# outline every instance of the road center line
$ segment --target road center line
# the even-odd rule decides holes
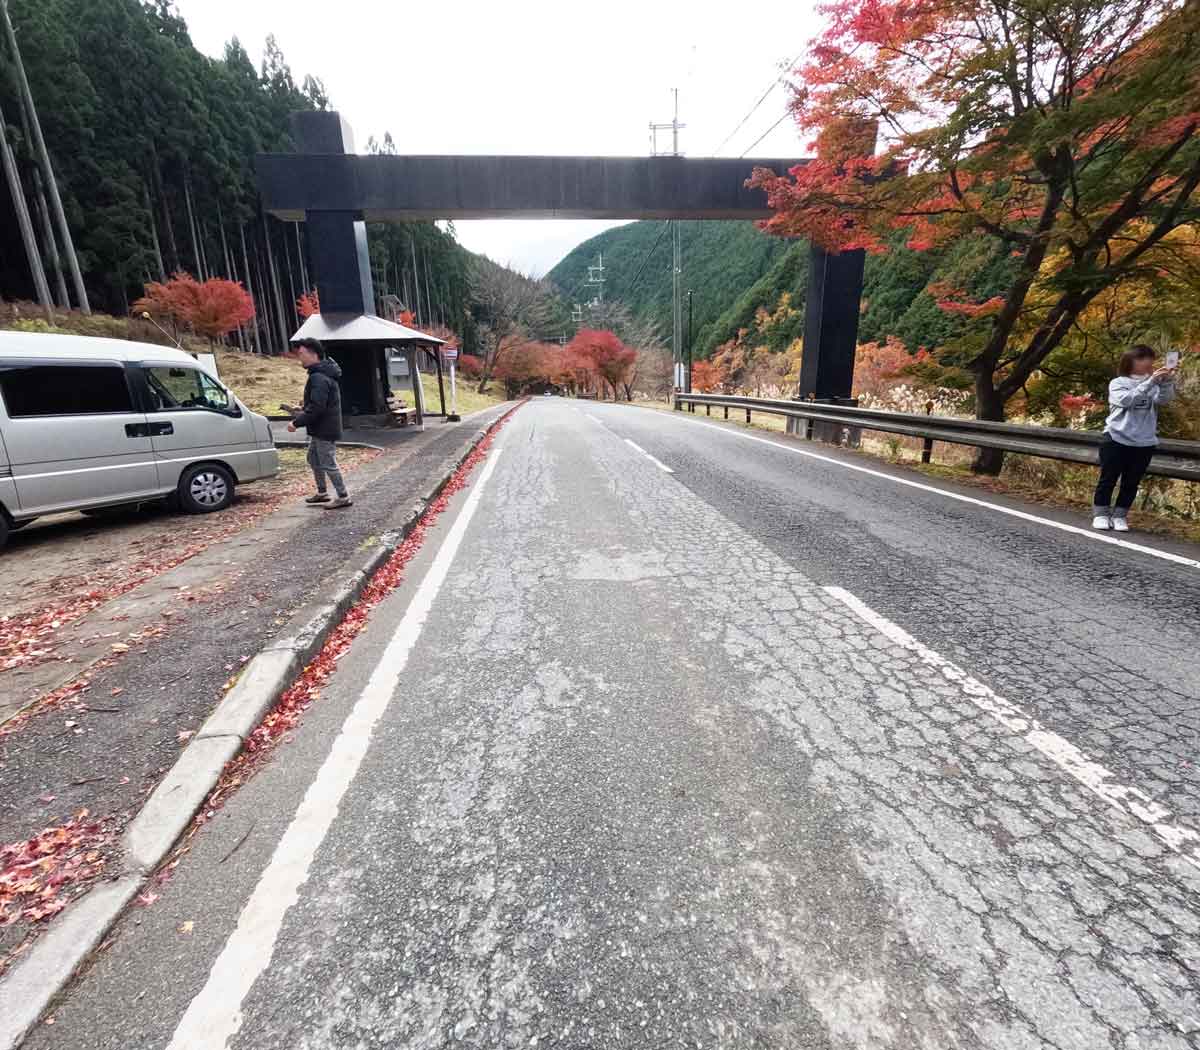
[[[665,472],[669,474],[674,474],[673,469],[667,466],[639,445],[625,437],[625,442]]]
[[[1200,869],[1200,833],[1174,821],[1171,811],[1137,788],[1119,783],[1112,772],[1092,760],[1067,740],[1042,726],[1037,720],[953,663],[915,639],[902,628],[874,611],[854,595],[841,588],[829,586],[822,589],[897,645],[918,655],[924,664],[938,671],[948,680],[958,684],[968,700],[1014,734],[1021,737],[1080,783],[1117,809],[1148,825],[1164,843]]]
[[[1200,561],[1166,551],[1121,539],[1109,534],[1063,523],[934,486],[910,480],[813,452],[716,424],[709,424],[698,420],[684,419],[680,421],[704,427],[721,434],[758,442],[783,451],[803,456],[905,486],[932,493],[961,502],[985,508],[1020,519],[1079,535],[1087,539],[1135,551],[1195,569],[1200,569]]]
[[[491,451],[479,476],[363,690],[346,719],[325,760],[273,854],[200,992],[192,1001],[174,1033],[168,1050],[216,1050],[224,1047],[242,1026],[242,1004],[254,981],[269,965],[286,912],[298,899],[313,860],[338,813],[341,800],[354,779],[371,742],[372,733],[396,691],[397,682],[416,643],[497,462],[500,449]]]

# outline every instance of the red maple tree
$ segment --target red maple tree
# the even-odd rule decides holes
[[[580,329],[568,347],[566,367],[577,379],[600,380],[611,388],[613,400],[619,400],[621,387],[629,379],[637,361],[637,351],[623,343],[613,332],[606,330]]]
[[[1200,219],[1194,192],[1200,182],[1200,6],[1181,0],[960,0],[838,0],[821,8],[828,26],[811,45],[791,103],[800,128],[813,136],[818,158],[782,174],[760,168],[750,182],[765,190],[774,213],[764,227],[780,235],[808,238],[829,249],[884,251],[901,230],[915,250],[929,249],[968,235],[991,240],[997,256],[1016,260],[1003,295],[982,304],[943,295],[943,307],[962,316],[970,332],[958,345],[956,364],[974,373],[977,414],[997,420],[1097,295],[1171,264],[1170,232]],[[982,449],[976,469],[998,470],[1000,457]]]
[[[149,313],[154,318],[167,321],[177,330],[184,327],[211,340],[220,338],[252,320],[256,314],[253,299],[240,283],[218,278],[200,282],[186,272],[177,272],[166,283],[152,282],[146,283],[144,296],[133,304],[132,309],[135,314]]]
[[[305,292],[296,300],[297,312],[302,320],[306,320],[311,317],[320,313],[320,302],[318,290],[314,288],[310,291]]]

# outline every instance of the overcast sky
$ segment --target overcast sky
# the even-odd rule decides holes
[[[638,0],[608,0],[604,3],[476,0],[405,4],[394,0],[340,0],[309,4],[288,0],[176,0],[198,49],[217,56],[235,34],[258,63],[267,33],[275,34],[298,82],[309,72],[323,79],[334,107],[351,122],[361,152],[369,136],[391,132],[401,153],[646,155],[650,152],[648,123],[671,120],[672,87],[680,88],[681,151],[692,156],[710,156],[761,97],[786,62],[795,59],[819,23],[814,0],[749,4],[744,7]],[[456,223],[459,239],[465,246],[527,271],[545,273],[572,247],[616,222],[498,220]],[[799,156],[805,151],[790,118],[754,145],[784,114],[786,92],[776,87],[718,155]]]

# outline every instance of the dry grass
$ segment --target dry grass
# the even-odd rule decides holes
[[[465,415],[500,404],[506,399],[496,383],[491,384],[487,393],[481,395],[477,391],[477,381],[471,381],[458,377],[456,381],[457,408],[460,415]],[[421,372],[422,384],[427,409],[437,411],[440,405],[438,390],[437,375]],[[444,376],[444,384],[448,411],[450,402],[449,377]],[[407,390],[405,399],[407,403],[411,399],[411,390]]]
[[[284,415],[281,404],[299,404],[305,381],[305,370],[291,357],[271,357],[218,347],[216,351],[218,373],[222,381],[252,410],[267,415]]]

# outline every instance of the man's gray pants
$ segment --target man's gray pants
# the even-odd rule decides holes
[[[307,461],[312,470],[318,493],[326,493],[326,477],[331,481],[337,495],[341,497],[347,496],[347,490],[337,463],[335,442],[316,438],[310,438],[307,455]]]

